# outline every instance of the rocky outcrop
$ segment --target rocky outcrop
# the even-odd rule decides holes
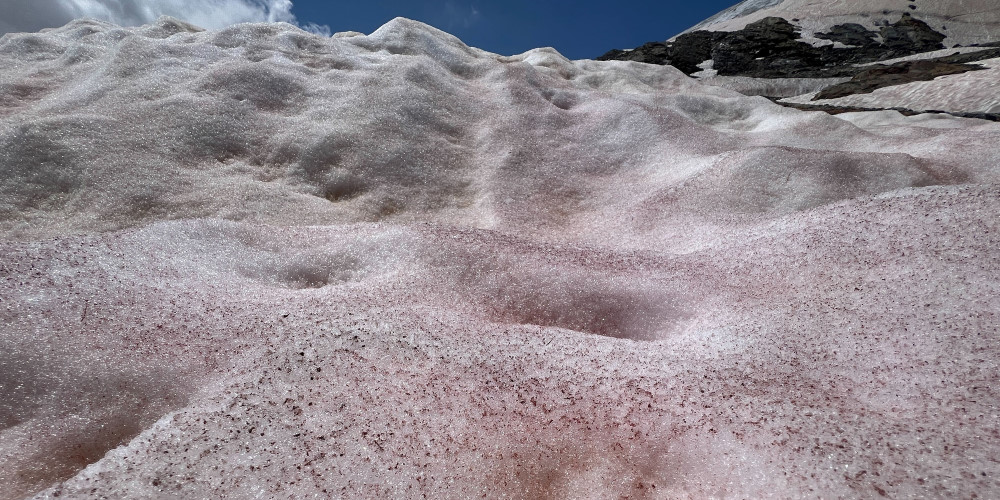
[[[668,55],[668,45],[663,42],[649,42],[634,49],[623,50],[619,49],[614,49],[603,55],[597,58],[597,60],[616,60],[640,62],[649,64],[666,65],[671,64],[671,59]]]
[[[823,52],[808,44],[798,40],[800,34],[798,28],[782,18],[769,17],[748,25],[745,29],[728,34],[712,48],[711,57],[714,62],[713,68],[722,76],[751,76],[761,78],[776,78],[792,76],[812,77],[843,76],[825,71],[815,69],[823,67]],[[811,73],[799,75],[804,71]]]
[[[717,45],[727,37],[727,33],[704,31],[696,31],[679,36],[673,43],[668,45],[667,52],[671,64],[687,74],[691,74],[700,70],[699,65],[712,58],[712,52]]]
[[[597,58],[597,60],[619,60],[632,61],[663,65],[673,65],[687,74],[695,73],[700,70],[699,65],[705,61],[712,58],[712,51],[716,44],[726,37],[726,33],[703,31],[697,31],[681,35],[674,42],[650,42],[632,50],[613,50]]]
[[[880,32],[882,39],[881,47],[883,47],[888,57],[896,57],[946,48],[942,43],[946,36],[933,30],[930,26],[906,13],[898,22],[893,25],[882,28]]]
[[[916,110],[900,107],[878,108],[821,104],[809,104],[789,102],[777,99],[771,99],[777,104],[786,107],[808,111],[822,111],[833,115],[856,112],[885,111],[895,111],[905,116],[914,116],[924,114],[940,114],[953,116],[963,118],[970,118],[986,120],[996,122],[1000,122],[1000,114],[993,113],[971,112],[961,112],[937,110]]]
[[[873,45],[877,44],[876,39],[877,34],[861,25],[853,23],[846,23],[831,27],[829,31],[825,33],[817,33],[815,36],[820,39],[828,40],[850,46],[860,47]]]
[[[685,33],[668,42],[651,42],[632,50],[615,50],[602,55],[599,60],[625,60],[656,64],[671,64],[690,76],[708,67],[706,61],[712,60],[711,69],[720,77],[736,77],[774,81],[778,79],[839,79],[840,83],[835,83],[817,93],[813,100],[832,99],[860,93],[869,93],[880,88],[983,69],[972,62],[1000,56],[1000,49],[985,49],[975,52],[883,65],[878,62],[940,50],[944,48],[945,35],[936,31],[923,21],[905,12],[894,24],[885,23],[875,31],[855,22],[833,25],[825,31],[811,34],[813,40],[806,42],[798,25],[779,17],[766,17],[737,31],[694,31]],[[823,39],[829,43],[815,42]]]
[[[832,99],[862,93],[870,93],[879,88],[909,83],[917,81],[929,81],[941,76],[957,74],[986,68],[972,64],[958,64],[933,60],[920,60],[903,62],[887,66],[879,65],[861,72],[854,76],[850,81],[831,86],[817,93],[813,100]]]
[[[894,23],[880,28],[878,32],[870,30],[859,24],[844,24],[833,26],[828,32],[815,34],[816,38],[836,42],[829,45],[815,46],[802,40],[799,28],[787,20],[777,17],[768,17],[733,32],[695,31],[683,34],[668,42],[652,42],[633,50],[613,50],[601,56],[598,60],[627,60],[659,64],[671,64],[687,74],[698,72],[701,64],[710,59],[714,61],[713,69],[723,76],[746,76],[760,78],[820,78],[852,76],[861,71],[853,65],[901,57],[944,48],[944,35],[933,30],[929,25],[907,13]]]

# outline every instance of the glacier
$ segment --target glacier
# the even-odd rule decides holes
[[[1000,123],[941,115],[804,112],[695,81],[672,67],[626,62],[570,61],[547,47],[512,56],[487,53],[427,25],[398,17],[373,33],[318,36],[284,23],[242,24],[211,32],[165,17],[136,29],[83,19],[53,30],[0,37],[0,457],[0,498],[803,498],[950,498],[1000,495],[998,384],[1000,285]],[[984,72],[950,76],[963,90],[983,84]]]

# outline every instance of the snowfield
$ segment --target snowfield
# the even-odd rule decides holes
[[[58,29],[0,39],[0,499],[48,498],[988,498],[1000,496],[1000,317],[1000,123],[938,115],[803,112],[692,80],[674,68],[624,62],[569,61],[550,48],[509,57],[491,54],[418,22],[397,18],[370,35],[315,36],[287,24],[246,24],[209,32],[165,17],[139,29],[80,20]],[[992,71],[947,77],[975,86]],[[942,80],[920,84],[943,99]]]

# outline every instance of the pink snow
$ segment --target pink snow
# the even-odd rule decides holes
[[[133,30],[86,20],[38,34],[9,34],[0,39],[0,433],[0,499],[36,498],[967,498],[1000,496],[998,385],[1000,286],[1000,125],[980,120],[802,112],[699,83],[672,68],[622,62],[569,61],[550,48],[509,57],[483,52],[425,24],[397,18],[370,35],[321,38],[285,24],[250,24],[205,32],[166,18]]]

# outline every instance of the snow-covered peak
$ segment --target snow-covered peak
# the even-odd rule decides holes
[[[722,11],[712,16],[686,31],[693,31],[701,29],[709,29],[710,26],[720,23],[749,16],[755,12],[780,4],[784,0],[746,0]]]

